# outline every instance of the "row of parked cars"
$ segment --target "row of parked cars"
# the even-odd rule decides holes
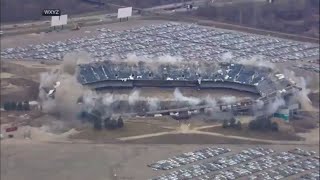
[[[230,155],[190,166],[160,176],[152,179],[153,180],[169,180],[190,179],[205,180],[224,179],[228,180],[242,178],[246,177],[253,180],[268,179],[281,179],[311,170],[319,169],[319,157],[313,155],[317,154],[313,151],[308,151],[298,148],[293,149],[287,152],[280,152],[276,153],[274,150],[265,148],[257,147],[244,150],[239,153]],[[313,176],[317,176],[315,172],[310,179],[314,179]],[[308,178],[309,176],[304,177]]]
[[[134,32],[138,32],[150,35],[154,35],[170,39],[175,39],[181,41],[188,41],[193,43],[202,44],[224,48],[234,52],[243,53],[244,56],[251,54],[257,55],[258,54],[268,56],[274,58],[280,57],[282,59],[292,60],[296,60],[309,57],[317,57],[319,53],[319,47],[317,44],[303,43],[280,39],[243,33],[218,30],[207,29],[202,27],[191,25],[185,25],[185,27],[178,27],[174,26],[163,28],[147,27],[143,27]]]
[[[317,171],[313,171],[306,174],[301,175],[298,179],[297,177],[296,180],[318,180],[320,179],[320,175],[319,170],[315,170]]]
[[[195,162],[206,159],[219,156],[219,155],[230,152],[231,150],[227,148],[219,147],[209,147],[191,152],[187,152],[167,159],[158,161],[149,165],[148,166],[155,170],[167,170],[171,169]]]
[[[240,177],[248,176],[249,179],[253,180],[268,179],[272,180],[273,179],[279,179],[300,173],[306,170],[318,167],[318,165],[315,158],[311,158],[306,160],[302,160],[304,156],[309,156],[310,152],[302,150],[292,150],[294,151],[276,153],[261,157],[247,163],[241,164],[231,168],[227,170],[222,170],[217,172],[213,174],[198,178],[198,180],[224,179],[229,179],[227,180],[242,178]],[[286,166],[280,166],[287,163],[292,163]],[[275,167],[279,168],[271,169]],[[311,165],[307,163],[313,164]]]
[[[294,65],[294,67],[295,67],[306,70],[311,71],[313,71],[319,73],[320,71],[319,64],[306,64],[302,65]]]
[[[314,151],[307,151],[303,149],[299,148],[295,148],[295,149],[289,151],[290,153],[299,155],[304,156],[313,156],[317,153]]]
[[[265,156],[274,152],[272,149],[271,149],[259,147],[255,148],[250,148],[246,150],[244,150],[239,153],[230,155],[198,164],[171,172],[152,179],[153,180],[172,180],[187,179],[191,179],[205,175],[229,167],[249,161],[259,157]]]
[[[221,61],[226,59],[223,54],[229,52],[234,55],[228,59],[237,59],[241,57],[248,60],[251,56],[262,55],[275,62],[279,62],[289,60],[296,60],[315,57],[319,57],[319,46],[316,44],[297,42],[238,32],[227,31],[218,29],[209,29],[193,24],[187,24],[167,23],[165,24],[147,26],[121,31],[102,30],[98,29],[99,33],[94,36],[77,38],[34,45],[30,45],[26,47],[20,47],[4,49],[1,53],[1,57],[5,59],[54,59],[61,60],[67,52],[84,50],[88,52],[92,55],[93,60],[109,60],[115,56],[123,59],[128,57],[128,54],[135,54],[138,56],[145,56],[149,58],[159,57],[163,55],[180,56],[188,60],[194,60]]]
[[[283,179],[288,177],[311,170],[318,169],[319,171],[319,161],[313,158],[309,158],[305,160],[299,160],[293,163],[286,165],[278,167],[277,168],[265,171],[253,176],[249,176],[249,179],[252,180],[261,180],[259,179],[274,180]],[[311,176],[302,176],[304,180],[305,179],[315,179]],[[315,175],[317,174],[315,173],[314,173]]]

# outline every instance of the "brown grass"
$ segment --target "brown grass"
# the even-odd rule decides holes
[[[202,129],[202,131],[220,133],[226,135],[238,136],[243,137],[255,138],[259,139],[272,140],[284,140],[293,141],[302,140],[300,137],[292,133],[279,132],[265,131],[253,131],[248,129],[246,124],[244,124],[242,129],[240,130],[229,128],[225,129],[221,127],[214,127],[210,128]]]
[[[11,123],[24,123],[28,124],[33,125],[37,118],[38,118],[44,114],[39,111],[34,110],[32,111],[1,111],[0,122],[0,124]],[[26,113],[29,117],[29,120],[22,120],[18,117],[25,115]]]
[[[305,118],[307,119],[296,120],[291,122],[291,123],[294,128],[295,132],[299,133],[303,133],[311,131],[310,130],[315,128],[318,127],[318,123],[320,123],[315,119],[311,119]]]
[[[159,127],[159,126],[151,124],[149,124],[141,122],[125,122],[125,126],[124,127],[120,129],[110,130],[106,130],[96,131],[91,128],[82,129],[80,133],[73,136],[70,138],[78,139],[82,139],[100,141],[117,141],[116,138],[132,136],[161,132],[167,131],[167,129]]]
[[[18,101],[35,100],[38,98],[39,88],[39,83],[35,82],[34,81],[22,78],[4,78],[6,79],[1,79],[1,85],[3,85],[1,88],[1,104],[7,101]]]
[[[125,143],[142,144],[267,144],[261,142],[255,141],[251,141],[243,140],[228,138],[214,136],[198,134],[167,134],[169,135],[165,135],[152,137],[140,139],[125,141],[124,140]]]

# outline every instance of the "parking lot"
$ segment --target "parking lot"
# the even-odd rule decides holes
[[[295,179],[299,180],[297,179],[302,180],[319,180],[320,178],[320,176],[319,171],[312,171],[307,174],[302,175],[298,178]]]
[[[12,180],[27,179],[68,180],[90,179],[101,180],[99,179],[143,180],[150,179],[168,174],[174,171],[181,171],[187,173],[199,174],[194,179],[199,179],[208,176],[210,177],[217,173],[257,160],[266,156],[271,156],[283,152],[287,152],[297,147],[309,151],[316,151],[316,155],[304,156],[294,161],[298,162],[309,158],[319,160],[315,157],[319,155],[319,148],[317,144],[311,145],[287,145],[275,144],[271,145],[245,144],[167,144],[115,144],[69,143],[36,143],[9,141],[3,141],[1,145],[1,179]],[[194,152],[208,148],[215,149],[219,148],[230,149],[231,151],[214,157],[201,160],[172,169],[168,170],[154,170],[146,165],[181,155],[187,152]],[[297,179],[306,174],[316,177],[318,173],[318,169],[313,169],[289,177],[292,179]],[[226,167],[227,162],[232,164],[235,162],[229,161],[230,157],[237,157],[242,159],[242,157],[235,154],[242,154],[247,161]],[[207,169],[201,166],[201,169],[208,173],[201,175],[202,171],[196,172],[188,172],[187,169],[193,170],[192,166],[203,164],[208,165]],[[266,155],[249,160],[245,155],[251,156],[253,150],[262,152],[264,148]],[[243,175],[237,179],[244,180],[248,180],[250,176],[256,175],[267,170],[263,170],[247,175]],[[290,162],[267,169],[272,169],[289,164],[294,162]],[[211,162],[217,162],[217,160],[224,160],[226,163],[220,162],[210,165]],[[276,151],[267,155],[269,149]],[[162,179],[180,179],[171,177]],[[240,161],[234,158],[233,161]],[[263,147],[259,151],[259,146]]]
[[[52,59],[61,60],[67,52],[84,50],[89,52],[94,60],[109,60],[115,58],[120,58],[125,59],[131,54],[152,58],[165,55],[180,56],[185,60],[194,60],[215,61],[219,62],[229,60],[249,59],[253,56],[259,55],[272,62],[279,62],[319,58],[319,46],[315,44],[298,42],[275,38],[239,32],[208,28],[192,24],[165,23],[165,24],[145,26],[122,31],[114,31],[103,28],[97,29],[98,35],[91,37],[85,37],[70,39],[63,41],[57,41],[35,45],[31,45],[24,47],[20,47],[4,49],[1,53],[1,57],[7,59],[29,59],[50,60]]]
[[[148,166],[155,170],[167,170],[171,169],[195,162],[206,159],[219,156],[220,155],[231,151],[230,149],[226,148],[222,148],[206,147],[208,148],[201,149],[196,151],[183,153],[183,154],[172,157],[165,160],[161,160],[155,163],[153,163],[149,165]]]
[[[315,156],[317,152],[302,150],[304,149],[296,148],[288,151],[276,152],[269,148],[256,147],[258,148],[250,148],[237,153],[221,157],[215,156],[203,158],[207,156],[201,154],[212,148],[205,148],[197,151],[186,153],[188,154],[192,154],[196,157],[194,161],[189,161],[192,165],[161,175],[152,179],[153,180],[167,180],[190,179],[204,180],[219,179],[249,179],[253,180],[270,179],[282,179],[311,171],[311,173],[301,175],[300,178],[305,179],[316,179],[319,175],[319,171],[314,171],[319,169],[319,157]],[[188,163],[181,164],[176,162],[175,157],[182,157],[178,155],[167,160],[161,160],[150,166],[155,170],[167,170],[179,167],[188,164]],[[194,163],[198,160],[208,159],[207,161],[199,163]],[[171,163],[160,163],[163,162],[169,162]],[[192,156],[187,159],[192,159]]]

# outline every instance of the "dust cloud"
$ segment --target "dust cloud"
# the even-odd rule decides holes
[[[66,54],[60,67],[53,71],[40,74],[39,99],[43,112],[59,116],[61,120],[73,121],[77,119],[77,114],[84,110],[88,112],[91,112],[98,109],[103,116],[108,116],[113,113],[115,107],[112,105],[120,101],[126,101],[132,107],[136,106],[137,102],[145,101],[150,111],[155,111],[161,109],[160,104],[160,100],[156,97],[146,97],[142,95],[139,89],[134,89],[129,93],[125,94],[103,93],[99,93],[86,88],[79,83],[77,79],[78,75],[78,70],[77,65],[90,62],[91,60],[89,54],[82,52],[75,53]],[[192,97],[184,96],[178,88],[173,91],[172,101],[187,103],[190,105],[196,105],[205,100],[203,99]],[[154,59],[147,59],[152,67],[164,64],[171,63],[176,64],[181,61],[182,58],[165,56]],[[125,62],[134,63],[140,63],[141,59],[133,55]],[[217,104],[213,98],[207,98],[206,101],[213,105]],[[48,92],[54,90],[55,90],[54,97],[49,97]],[[59,82],[61,86],[54,88],[57,82]]]
[[[59,69],[53,70],[53,71],[40,74],[39,98],[42,106],[42,110],[47,113],[59,114],[61,116],[65,118],[71,119],[75,119],[75,112],[79,111],[76,106],[78,99],[86,90],[77,80],[77,65],[81,63],[90,63],[90,55],[84,52],[80,52],[78,53],[72,53],[66,54],[61,65],[60,65]],[[60,86],[55,89],[55,98],[48,97],[48,91],[52,89],[56,83],[56,82],[60,82]]]
[[[280,107],[285,105],[285,103],[284,99],[280,97],[276,97],[274,101],[271,102],[267,105],[266,112],[267,115],[271,115],[278,111],[278,110]]]
[[[180,102],[186,102],[190,105],[197,105],[202,101],[198,98],[194,97],[188,97],[183,95],[177,87],[174,91],[173,96],[174,94],[174,100]]]
[[[243,65],[255,66],[253,67],[269,68],[274,70],[275,69],[276,69],[275,65],[272,63],[268,61],[264,58],[265,57],[260,55],[257,55],[253,56],[249,59],[243,59],[239,61],[236,62]]]
[[[295,85],[301,88],[301,90],[296,92],[293,97],[294,97],[296,101],[298,101],[301,105],[302,109],[308,111],[314,111],[315,109],[312,105],[312,103],[308,96],[311,92],[311,89],[309,89],[310,84],[314,83],[311,80],[307,81],[306,78],[299,76],[301,77],[296,76],[296,75],[293,71],[285,70],[284,69],[284,74],[286,77],[297,84]]]
[[[127,101],[130,107],[134,107],[140,101],[145,101],[150,111],[155,111],[161,109],[160,100],[156,97],[147,97],[142,94],[139,89],[134,89],[129,93],[125,94],[103,93],[99,93],[86,88],[79,83],[77,79],[78,75],[78,70],[77,65],[91,62],[89,54],[84,52],[66,54],[59,69],[50,72],[42,73],[40,76],[40,88],[39,97],[43,111],[47,113],[58,114],[63,120],[72,120],[76,119],[76,115],[83,110],[90,112],[96,109],[100,109],[106,115],[110,115],[114,110],[113,103],[121,101]],[[215,68],[216,64],[211,65],[204,63],[202,64],[196,61],[192,63],[188,62],[182,63],[182,57],[163,56],[156,58],[139,57],[134,54],[130,54],[127,59],[114,59],[114,63],[121,63],[122,62],[137,65],[140,63],[144,63],[152,69],[157,70],[160,65],[169,64],[178,65],[184,67],[198,67],[199,78],[202,71],[208,71],[208,68]],[[177,87],[172,94],[172,101],[186,103],[191,106],[198,105],[203,102],[212,107],[216,107],[218,102],[223,102],[227,104],[235,103],[237,99],[233,96],[224,96],[216,99],[208,95],[207,97],[201,98],[183,95]],[[305,79],[300,77],[296,77],[294,73],[286,71],[285,76],[290,78],[297,82],[297,86],[301,87],[302,91],[298,92],[296,97],[301,104],[303,108],[308,109],[312,108],[311,102],[307,95],[311,92],[307,87],[307,83]],[[273,64],[264,62],[262,57],[257,56],[239,63],[262,67],[274,68]],[[284,100],[279,98],[268,105],[267,112],[270,113],[274,113],[278,108],[284,104]],[[60,82],[60,86],[55,88],[54,98],[48,97],[48,91],[53,89],[56,82]],[[230,53],[223,55],[223,58],[227,61],[234,56]],[[79,98],[82,98],[82,103],[79,103]],[[258,106],[264,106],[263,104]]]
[[[221,57],[222,61],[225,62],[231,62],[233,57],[234,57],[232,53],[233,52],[225,52],[227,53],[223,53]]]
[[[124,63],[131,65],[138,66],[142,63],[143,64],[147,67],[153,72],[155,73],[158,72],[160,64],[161,65],[174,65],[186,63],[186,61],[183,61],[183,58],[179,56],[175,56],[165,55],[153,58],[150,58],[146,56],[137,56],[136,54],[132,53],[131,53],[127,55],[127,58],[123,59],[120,58],[116,56],[114,56],[111,58],[111,62],[115,64]]]
[[[235,96],[223,96],[223,98],[222,96],[220,100],[224,103],[227,104],[231,104],[235,103],[237,99],[236,98]]]

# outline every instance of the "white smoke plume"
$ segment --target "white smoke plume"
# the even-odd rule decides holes
[[[175,65],[178,63],[179,63],[183,62],[183,58],[179,56],[177,56],[165,55],[153,58],[150,58],[146,56],[138,56],[134,53],[129,53],[125,59],[118,58],[117,56],[112,57],[111,61],[114,63],[127,63],[133,65],[137,65],[142,62],[147,64],[157,65],[170,64]]]
[[[253,114],[258,115],[258,114],[262,114],[267,108],[265,108],[265,103],[261,100],[256,100],[253,105],[252,108]]]
[[[233,56],[232,52],[225,52],[227,53],[223,53],[221,57],[222,61],[225,62],[231,62],[231,61],[233,57]]]
[[[116,64],[121,63],[126,63],[130,65],[133,65],[138,66],[141,62],[153,72],[156,73],[159,71],[159,66],[164,65],[178,65],[183,66],[184,64],[188,64],[188,62],[184,60],[183,59],[182,57],[178,56],[165,55],[153,58],[152,58],[145,56],[137,56],[136,54],[132,53],[131,53],[127,55],[127,58],[122,59],[116,56],[114,56],[111,58],[111,62]]]
[[[152,97],[148,97],[147,100],[148,105],[149,109],[149,111],[155,111],[160,109],[160,100],[158,98]]]
[[[140,100],[141,100],[140,91],[138,90],[133,90],[131,94],[129,95],[128,100],[129,105],[135,105],[135,103]]]
[[[261,100],[257,100],[254,108],[258,109],[262,109],[264,106],[264,102]]]
[[[315,109],[312,105],[312,103],[308,96],[311,92],[312,91],[308,88],[308,84],[305,78],[304,77],[300,77],[296,76],[294,72],[292,71],[285,70],[284,73],[285,77],[295,82],[297,86],[301,88],[301,91],[298,91],[294,96],[295,100],[296,100],[301,104],[302,108],[303,109],[309,111],[314,111]]]
[[[115,98],[113,94],[109,93],[107,93],[102,97],[102,101],[103,105],[108,106],[109,106],[115,101],[114,97]]]
[[[67,119],[73,119],[77,111],[80,111],[76,105],[79,97],[81,97],[85,89],[82,86],[76,79],[77,75],[76,68],[78,63],[86,63],[90,62],[90,58],[88,54],[84,52],[80,52],[78,53],[70,53],[65,56],[62,63],[58,69],[48,72],[40,74],[39,98],[42,105],[42,111],[49,113],[58,113],[62,118]],[[60,86],[55,89],[54,99],[47,96],[49,90],[52,90],[56,82],[60,81]]]
[[[205,103],[210,106],[213,107],[217,107],[217,102],[215,98],[213,98],[209,95],[207,95],[207,97],[205,99]]]
[[[272,102],[269,103],[267,107],[266,112],[269,115],[271,115],[275,113],[280,107],[285,105],[285,103],[284,99],[280,97],[276,97],[276,99]]]
[[[40,74],[40,88],[50,87],[54,84],[55,84],[57,80],[59,77],[59,73],[58,71],[60,70],[56,70],[54,71],[48,72],[44,72]]]
[[[224,96],[220,98],[221,101],[226,104],[231,104],[235,103],[237,99],[236,98],[235,96]]]
[[[182,102],[186,102],[190,105],[196,105],[200,103],[202,101],[198,98],[194,97],[187,97],[182,94],[178,88],[175,88],[174,92],[173,96],[174,94],[174,100]]]
[[[182,62],[183,61],[182,57],[178,56],[175,56],[165,55],[164,56],[160,56],[152,61],[155,63],[162,64],[171,64],[176,65]]]
[[[263,67],[272,69],[276,69],[275,68],[274,64],[266,60],[263,56],[259,55],[256,55],[254,56],[249,59],[242,59],[239,61],[236,62],[239,64],[248,65],[258,67]]]
[[[100,98],[100,97],[96,92],[89,90],[83,93],[83,103],[85,107],[88,111],[92,111],[95,107],[99,105],[98,102],[98,101]]]

